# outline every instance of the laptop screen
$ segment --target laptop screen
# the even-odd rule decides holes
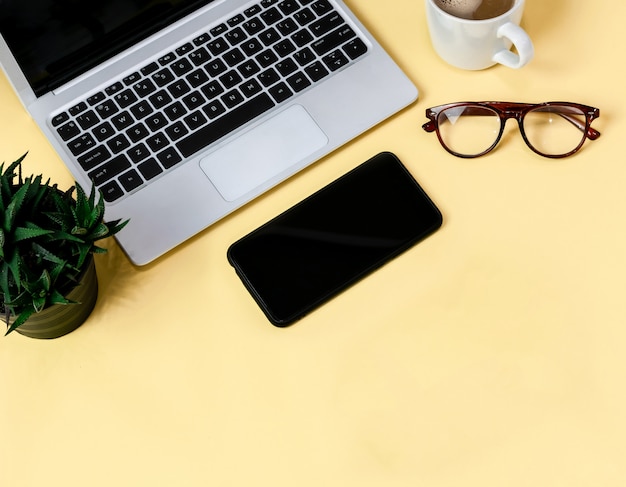
[[[214,0],[0,0],[0,30],[36,95],[39,96],[59,86],[196,9]]]

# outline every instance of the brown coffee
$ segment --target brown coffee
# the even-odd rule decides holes
[[[434,0],[434,3],[440,8],[446,12],[457,17],[473,20],[482,20],[497,17],[507,12],[513,7],[515,0]]]

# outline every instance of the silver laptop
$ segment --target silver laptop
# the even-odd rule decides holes
[[[412,102],[418,95],[415,87],[341,0],[83,0],[70,2],[9,0],[0,2],[0,63],[23,103],[62,158],[77,182],[89,189],[94,183],[106,198],[107,219],[130,218],[131,222],[116,238],[134,264],[146,264]]]

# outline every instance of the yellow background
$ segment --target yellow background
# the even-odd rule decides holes
[[[519,72],[498,66],[481,72],[462,72],[441,62],[429,44],[423,0],[347,0],[350,6],[421,90],[418,102],[154,263],[141,268],[133,267],[113,240],[108,255],[97,259],[101,290],[96,310],[80,329],[58,340],[40,341],[13,334],[0,340],[0,486],[290,486],[567,487],[626,486],[626,296],[626,159],[626,80],[624,62],[626,3],[609,0],[527,0],[523,25],[536,44],[536,58]],[[396,153],[443,211],[445,222],[441,230],[289,329],[270,326],[226,261],[226,250],[233,241],[383,149]],[[525,145],[512,121],[497,151],[470,162],[446,154],[433,135],[421,131],[425,107],[461,100],[572,101],[600,107],[602,116],[593,124],[603,135],[572,158],[555,161],[536,156]],[[0,76],[0,160],[11,161],[28,149],[26,169],[46,174],[67,187],[70,175],[19,103],[4,78]]]

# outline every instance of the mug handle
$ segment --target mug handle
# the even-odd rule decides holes
[[[513,23],[508,22],[499,27],[497,34],[498,38],[506,38],[510,40],[517,50],[517,54],[509,50],[502,50],[496,53],[492,59],[495,62],[502,64],[511,68],[518,69],[522,67],[530,61],[534,55],[534,48],[531,40],[525,31],[519,26]]]

